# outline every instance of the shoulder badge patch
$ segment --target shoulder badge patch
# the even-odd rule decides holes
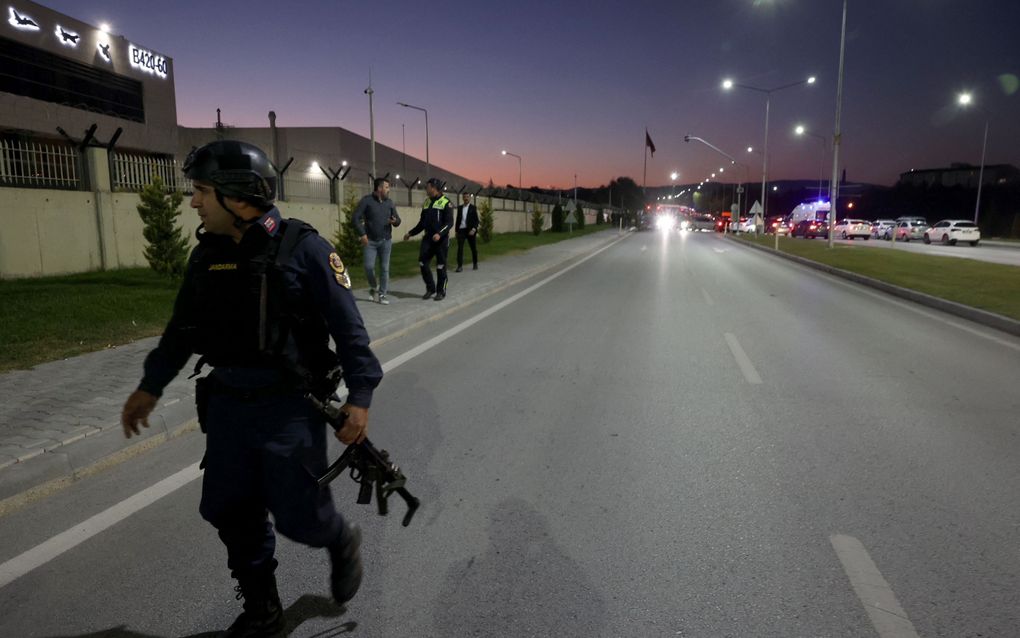
[[[340,285],[347,289],[351,289],[351,283],[349,275],[345,266],[337,253],[333,252],[329,256],[328,260],[330,268],[334,271],[334,277],[338,285]]]

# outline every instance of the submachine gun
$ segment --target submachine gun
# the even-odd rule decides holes
[[[390,461],[388,453],[384,450],[378,450],[367,438],[362,442],[349,445],[339,457],[329,466],[324,474],[317,479],[319,485],[324,486],[328,484],[348,468],[352,479],[359,483],[358,504],[370,504],[374,487],[379,515],[385,516],[388,512],[387,498],[395,492],[407,503],[407,511],[401,523],[405,527],[409,525],[414,514],[420,505],[420,501],[405,488],[406,478],[397,465]],[[338,431],[342,428],[344,420],[347,416],[334,401],[336,395],[331,393],[325,402],[310,393],[305,397],[326,416],[327,421],[334,430]]]

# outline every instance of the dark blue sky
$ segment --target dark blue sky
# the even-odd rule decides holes
[[[431,161],[479,181],[517,182],[517,161],[499,154],[502,147],[523,156],[524,185],[571,187],[575,172],[581,185],[596,186],[622,174],[641,181],[645,125],[658,149],[648,164],[648,184],[666,184],[673,169],[681,172],[680,182],[698,181],[723,164],[709,148],[683,142],[684,133],[700,136],[731,154],[743,153],[753,181],[761,178],[761,157],[743,152],[749,144],[761,148],[764,134],[764,96],[747,90],[721,91],[722,78],[768,89],[816,74],[819,82],[774,94],[770,120],[770,179],[818,178],[822,141],[792,136],[796,122],[830,138],[834,126],[841,0],[685,0],[681,2],[471,2],[463,0],[420,2],[180,0],[170,3],[141,3],[134,0],[47,0],[43,4],[89,23],[110,22],[115,33],[174,58],[179,121],[186,126],[211,126],[218,106],[227,124],[266,127],[268,110],[276,110],[280,126],[340,126],[368,135],[366,85],[372,67],[377,141],[401,149],[401,123],[406,125],[406,151],[424,158],[424,115],[395,105],[398,100],[429,108]],[[986,163],[1020,163],[1020,3],[1016,0],[850,0],[840,164],[852,180],[892,185],[902,171],[980,160],[983,119],[991,121]],[[964,113],[954,103],[961,90],[973,90],[976,105]],[[825,155],[823,173],[831,174],[831,152]]]

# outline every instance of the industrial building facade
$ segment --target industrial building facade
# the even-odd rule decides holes
[[[81,142],[87,130],[96,125],[93,135],[101,142],[107,142],[121,129],[117,145],[122,148],[171,155],[177,151],[177,117],[172,58],[161,53],[27,0],[16,0],[3,5],[4,19],[0,26],[0,129],[6,137],[17,136],[34,139],[60,139],[66,134],[72,141]]]

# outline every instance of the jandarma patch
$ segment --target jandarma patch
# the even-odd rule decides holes
[[[335,252],[330,254],[328,258],[330,266],[337,274],[344,273],[346,269],[341,259],[337,253]]]
[[[208,269],[210,271],[235,270],[239,269],[237,263],[221,263],[219,264],[211,264]]]

